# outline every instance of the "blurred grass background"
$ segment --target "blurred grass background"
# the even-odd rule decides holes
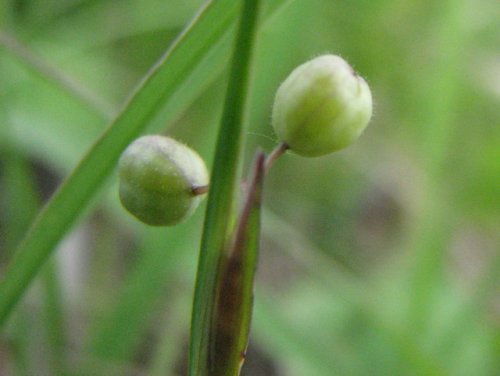
[[[269,151],[277,143],[270,124],[271,101],[279,84],[295,66],[316,55],[327,52],[343,55],[370,84],[375,100],[375,116],[362,138],[348,149],[327,157],[308,159],[288,154],[277,163],[266,184],[263,232],[251,344],[243,375],[497,375],[500,368],[500,231],[500,8],[495,0],[371,0],[291,0],[261,26],[254,77],[246,157],[247,165],[257,145]],[[88,149],[137,84],[199,8],[201,0],[2,0],[0,7],[0,270],[4,269],[35,213]],[[60,247],[0,335],[0,375],[184,375],[190,311],[203,209],[180,227],[154,230],[136,222],[118,204],[115,175]],[[210,165],[228,71],[224,69],[170,127],[167,133],[195,147]]]

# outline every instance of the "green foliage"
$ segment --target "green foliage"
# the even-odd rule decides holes
[[[230,376],[239,374],[241,353],[245,351],[248,335],[249,318],[251,309],[251,297],[259,236],[260,210],[260,197],[252,213],[246,213],[251,219],[240,218],[235,226],[237,194],[241,168],[242,150],[245,133],[246,117],[248,110],[248,97],[261,0],[242,2],[235,43],[229,74],[229,81],[217,140],[200,252],[193,305],[189,354],[188,376]],[[224,305],[226,295],[235,295],[235,305],[241,307],[230,309]],[[261,190],[263,178],[261,166],[259,180],[254,183],[256,187],[250,187],[249,192],[253,189]],[[223,335],[222,345],[217,344],[222,331]],[[229,326],[228,330],[219,330],[221,326]],[[233,271],[234,263],[237,270]],[[216,359],[222,355],[222,360]],[[244,235],[239,236],[240,230]]]
[[[243,160],[235,161],[234,184],[246,170],[257,146],[270,150],[277,144],[270,123],[272,101],[279,85],[296,66],[325,52],[343,56],[369,83],[374,99],[374,119],[355,145],[333,155],[309,160],[289,153],[279,160],[266,180],[261,245],[251,343],[243,375],[464,375],[492,376],[498,368],[498,330],[494,301],[499,272],[499,132],[497,47],[500,40],[497,1],[384,1],[264,0],[248,107],[247,131],[242,136]],[[227,175],[214,158],[215,142],[229,74],[227,69],[240,1],[226,0],[30,1],[8,0],[0,2],[0,311],[4,320],[11,315],[0,332],[0,375],[33,375],[40,369],[56,375],[185,375],[189,325],[202,223],[203,209],[178,227],[154,230],[132,220],[119,205],[115,168],[118,157],[129,142],[143,133],[165,133],[193,147],[222,177]],[[43,210],[38,209],[64,178],[65,182]],[[227,134],[220,143],[229,145],[235,139]],[[36,211],[39,217],[28,232]]]

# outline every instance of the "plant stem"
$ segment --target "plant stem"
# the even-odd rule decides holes
[[[210,340],[210,331],[212,326],[216,300],[216,288],[218,268],[224,256],[224,251],[234,225],[236,194],[237,183],[239,179],[244,131],[244,121],[246,109],[246,99],[250,81],[251,61],[253,48],[257,26],[257,22],[260,0],[244,0],[242,4],[241,15],[233,58],[225,105],[220,128],[212,173],[212,181],[209,194],[196,281],[192,315],[188,375],[193,376],[205,376],[209,374],[208,359]]]
[[[191,188],[192,194],[196,196],[205,194],[206,193],[207,193],[209,189],[209,185],[206,185],[202,186],[194,186]]]
[[[285,153],[289,148],[289,146],[285,143],[283,142],[278,145],[273,150],[267,157],[265,161],[265,167],[264,165],[265,174],[267,174],[270,169],[273,165],[275,161]]]

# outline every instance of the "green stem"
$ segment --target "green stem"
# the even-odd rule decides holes
[[[244,123],[246,104],[246,96],[250,82],[251,60],[255,37],[260,0],[245,0],[243,4],[231,69],[228,90],[218,138],[204,227],[197,276],[192,316],[188,375],[193,376],[208,375],[208,365],[209,334],[214,312],[217,272],[227,240],[233,225],[237,183],[240,170],[244,130]]]
[[[231,237],[231,243],[219,268],[216,291],[216,305],[212,329],[210,334],[209,369],[210,375],[217,376],[231,376],[238,375],[245,360],[253,308],[253,300],[254,280],[257,262],[260,236],[260,218],[263,186],[264,182],[264,167],[265,155],[258,150],[255,157],[252,172],[243,206],[239,216],[237,225]]]

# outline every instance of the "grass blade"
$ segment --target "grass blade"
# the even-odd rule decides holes
[[[122,111],[111,125],[97,141],[78,166],[56,193],[35,221],[13,258],[0,286],[0,326],[4,323],[12,309],[47,258],[53,248],[76,220],[79,214],[102,185],[104,181],[113,169],[122,150],[147,127],[148,123],[156,116],[166,102],[172,98],[176,90],[184,81],[202,58],[208,53],[213,45],[221,38],[232,21],[237,8],[235,2],[231,0],[209,1],[203,9],[177,40],[160,61],[150,72]]]
[[[174,247],[174,244],[185,244],[193,229],[192,225],[189,225],[189,229],[183,230],[179,237],[173,234],[173,239],[163,239],[165,235],[161,235],[162,239],[148,235],[146,239],[155,238],[152,242],[157,246],[142,253],[129,278],[122,289],[119,302],[109,315],[102,321],[90,337],[90,352],[109,359],[126,359],[143,334],[151,314],[151,308],[164,294],[163,289],[159,288],[158,281],[167,281],[171,272],[172,265],[176,265],[179,260],[172,261],[170,257],[166,257],[164,250],[174,251],[169,246]],[[161,111],[166,113],[162,118],[172,119],[172,115],[182,111],[176,106],[180,103],[189,103],[189,97],[193,91],[192,85],[199,83],[208,72],[202,71],[195,71],[187,83],[176,92],[176,102],[170,102],[173,106],[168,105]],[[217,46],[207,59],[217,59],[210,66],[223,67],[228,59],[223,53],[217,53],[221,47],[228,49],[229,38],[224,38],[222,46]],[[275,16],[289,0],[274,3],[274,8],[268,10],[266,22]],[[123,324],[126,318],[127,336],[124,337]],[[160,129],[161,125],[157,122],[153,122],[151,127]],[[150,265],[154,265],[154,273]],[[159,248],[157,244],[164,244]]]
[[[17,220],[8,222],[8,228],[6,232],[6,251],[13,250],[22,237],[40,206],[41,202],[39,195],[36,189],[35,174],[28,160],[17,151],[12,145],[8,145],[6,152],[7,161],[5,175],[7,198],[8,205],[6,206],[7,216]],[[66,335],[64,327],[62,298],[58,276],[56,260],[50,260],[41,276],[41,281],[43,286],[42,309],[43,322],[45,338],[50,359],[46,363],[54,375],[60,375],[65,366],[65,356],[60,353],[64,347]],[[23,346],[19,346],[19,357],[15,357],[20,363],[16,365],[19,370],[25,369],[28,374],[29,357],[23,356],[21,352],[29,352],[27,342]],[[16,333],[18,333],[28,326],[28,306],[18,312]],[[19,342],[20,338],[15,338],[15,342]],[[28,336],[28,341],[33,339]]]
[[[209,375],[207,367],[210,332],[213,321],[215,298],[215,288],[218,268],[228,237],[231,232],[234,218],[235,195],[241,162],[246,101],[250,78],[252,52],[255,38],[258,10],[260,1],[245,1],[243,5],[231,70],[224,111],[221,123],[212,173],[212,180],[208,200],[198,268],[192,318],[188,375],[193,376]]]
[[[445,265],[445,255],[450,239],[453,220],[450,216],[447,199],[441,195],[441,188],[442,177],[446,170],[446,163],[450,157],[449,152],[455,129],[453,116],[456,109],[456,90],[464,48],[467,40],[463,26],[464,12],[464,4],[446,1],[439,4],[436,9],[436,15],[440,20],[434,25],[435,33],[433,40],[439,47],[439,55],[435,56],[435,61],[425,73],[431,85],[423,87],[419,94],[423,100],[420,123],[425,125],[421,132],[424,137],[420,153],[425,156],[423,167],[425,175],[420,211],[413,227],[413,232],[410,236],[407,247],[415,256],[414,266],[410,274],[409,289],[408,325],[414,330],[416,336],[420,336],[427,325],[433,309],[433,302]]]
[[[61,72],[56,68],[33,53],[15,39],[4,32],[0,32],[0,46],[2,46],[27,67],[31,71],[59,88],[67,94],[76,98],[81,103],[85,105],[93,112],[94,112],[104,119],[109,120],[110,116],[114,111],[111,104],[107,103],[104,99],[97,96],[79,83]]]
[[[253,176],[248,187],[247,197],[237,226],[228,256],[221,268],[219,283],[217,287],[217,304],[214,316],[214,324],[209,357],[214,376],[227,376],[238,375],[245,359],[245,354],[248,342],[253,304],[253,290],[260,235],[261,200],[264,177],[264,167],[265,155],[259,152],[255,158]]]

